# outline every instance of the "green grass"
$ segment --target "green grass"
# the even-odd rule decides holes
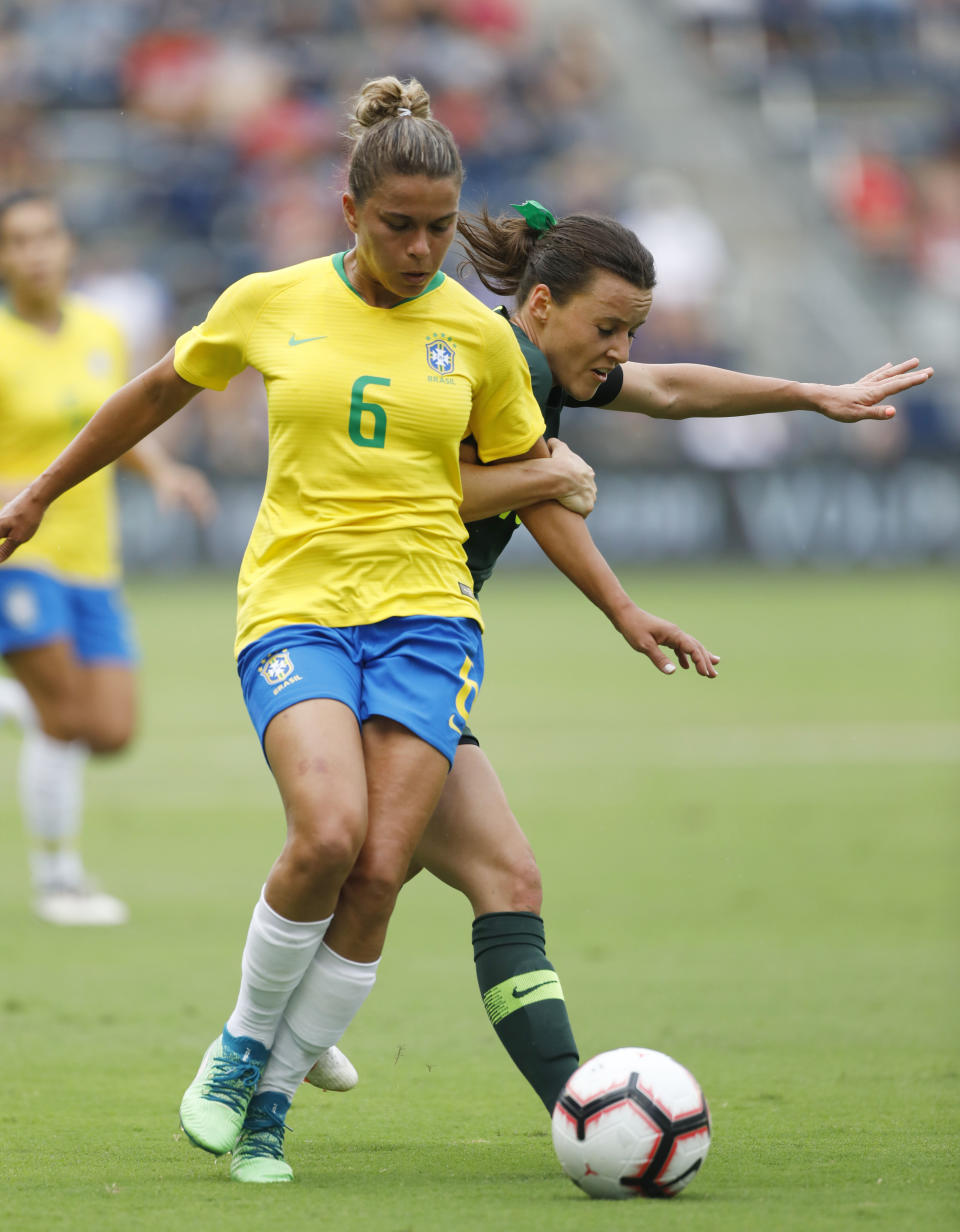
[[[55,930],[31,919],[14,795],[16,739],[0,736],[0,1054],[3,1076],[0,1224],[7,1230],[260,1228],[396,1231],[661,1228],[723,1232],[948,1228],[958,1225],[958,776],[960,668],[956,579],[940,571],[866,575],[718,572],[651,573],[631,579],[639,601],[693,630],[724,658],[718,681],[659,677],[559,580],[500,578],[486,594],[488,674],[474,722],[541,859],[549,939],[584,1055],[627,1043],[645,1044],[677,1055],[701,1080],[715,1116],[712,1153],[689,1191],[673,1203],[591,1203],[559,1174],[542,1109],[502,1052],[482,1013],[470,958],[468,905],[423,876],[402,895],[377,990],[344,1042],[363,1080],[350,1095],[299,1094],[288,1148],[298,1183],[277,1189],[230,1185],[225,1164],[190,1148],[177,1132],[176,1106],[203,1050],[232,1006],[248,913],[281,839],[280,809],[241,703],[231,661],[232,582],[141,582],[130,588],[144,650],[142,735],[131,755],[89,773],[88,863],[133,906],[130,926],[107,932]]]

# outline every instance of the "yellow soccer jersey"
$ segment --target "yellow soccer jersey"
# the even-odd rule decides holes
[[[485,462],[527,452],[544,430],[543,420],[531,390],[528,370],[510,327],[456,282],[439,273],[419,296],[386,310],[368,305],[349,284],[341,254],[242,279],[224,292],[203,322],[176,341],[175,368],[186,381],[220,390],[247,365],[263,373],[269,406],[269,458],[265,491],[240,572],[237,651],[270,630],[296,622],[339,627],[373,623],[393,616],[424,615],[480,618],[462,546],[466,534],[458,512],[462,494],[458,458],[460,438],[472,433]]]
[[[119,329],[105,316],[76,298],[65,300],[60,328],[51,334],[19,318],[6,307],[0,307],[0,485],[21,487],[38,475],[62,451],[102,404],[126,379],[126,351]],[[120,568],[112,469],[96,473],[51,504],[36,535],[16,551],[15,565],[38,567],[76,581],[103,584],[117,580]]]

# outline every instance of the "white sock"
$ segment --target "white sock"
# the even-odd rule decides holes
[[[237,1003],[226,1025],[232,1035],[252,1037],[270,1048],[283,1013],[291,994],[297,987],[315,954],[333,917],[313,922],[290,921],[277,914],[267,903],[262,892],[252,917],[242,958],[242,977]]]
[[[280,1092],[292,1099],[299,1086],[322,1052],[339,1041],[374,986],[379,960],[371,963],[357,963],[339,956],[325,944],[321,944],[314,959],[288,1003],[274,1040],[270,1058],[264,1071],[258,1090]]]
[[[38,889],[78,886],[85,874],[75,845],[81,826],[83,805],[83,778],[88,751],[81,742],[56,740],[37,728],[28,728],[24,738],[19,767],[19,786],[21,806],[27,830],[33,845],[30,858],[33,881]]]
[[[6,677],[0,677],[0,720],[10,719],[16,722],[26,731],[37,726],[37,715],[29,695],[17,679]]]

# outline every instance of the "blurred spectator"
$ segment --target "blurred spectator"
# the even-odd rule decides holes
[[[888,153],[877,148],[862,147],[852,149],[846,157],[838,161],[833,170],[830,187],[834,206],[845,223],[852,228],[857,241],[868,255],[880,260],[901,261],[909,256],[914,203],[912,185],[902,166]]]
[[[725,316],[724,305],[729,299],[734,273],[726,246],[713,220],[696,202],[692,188],[678,177],[661,173],[638,176],[629,190],[633,205],[621,219],[637,233],[653,254],[658,275],[653,308],[634,349],[634,358],[660,363],[683,362],[735,367],[735,362],[716,326]],[[787,424],[780,416],[759,416],[748,419],[682,420],[676,428],[679,446],[691,461],[714,468],[769,465],[783,454],[789,441]]]
[[[915,241],[915,256],[918,272],[935,291],[960,302],[960,142],[954,155],[922,163],[916,170],[915,179],[918,200]]]

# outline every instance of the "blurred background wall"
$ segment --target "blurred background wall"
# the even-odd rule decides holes
[[[601,547],[617,559],[676,560],[745,556],[771,564],[957,560],[960,531],[960,4],[949,0],[352,0],[0,0],[0,192],[37,184],[58,193],[80,242],[76,286],[118,317],[128,336],[136,369],[153,361],[237,277],[347,247],[339,208],[347,102],[366,78],[384,73],[420,77],[460,144],[468,173],[464,203],[499,209],[533,196],[560,213],[589,209],[621,216],[653,251],[659,274],[654,309],[636,344],[635,360],[704,362],[808,380],[847,381],[885,362],[914,355],[938,368],[934,383],[903,398],[896,423],[839,426],[811,415],[668,424],[598,411],[567,411],[564,437],[598,467],[602,496],[590,524]],[[213,472],[223,497],[220,517],[202,532],[177,517],[158,522],[149,495],[133,483],[122,490],[126,555],[132,569],[236,564],[260,499],[266,447],[265,403],[259,376],[247,372],[219,396],[202,395],[164,431],[170,448]],[[536,549],[517,535],[513,562],[537,561]]]

